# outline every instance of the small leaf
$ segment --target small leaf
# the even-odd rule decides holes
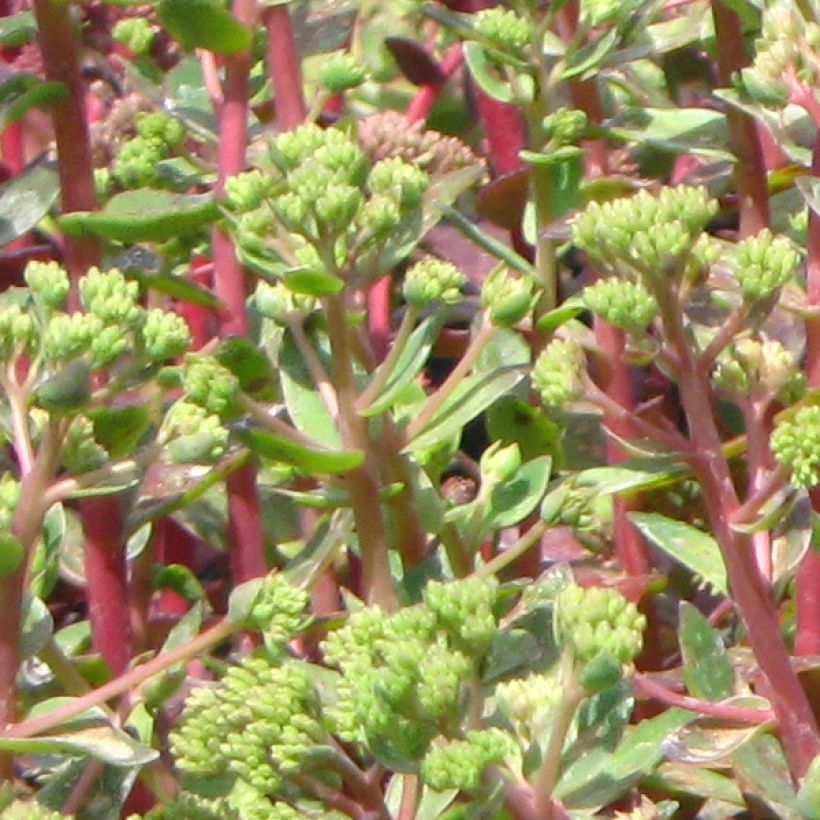
[[[809,820],[800,810],[792,783],[792,778],[782,749],[778,741],[774,736],[761,734],[738,750],[733,759],[735,777],[739,786],[745,795],[754,795],[769,806],[775,816],[784,820]]]
[[[36,37],[37,31],[35,15],[30,11],[25,11],[0,18],[0,46],[10,48],[19,47],[31,41]]]
[[[215,353],[216,359],[238,379],[241,390],[253,397],[263,399],[270,394],[274,383],[274,372],[269,357],[247,337],[232,336],[222,340],[219,344]]]
[[[362,416],[374,416],[390,408],[408,384],[413,381],[424,366],[445,319],[442,312],[424,319],[410,336],[381,392],[367,407],[360,411]],[[378,376],[381,368],[373,376]]]
[[[90,366],[81,359],[70,363],[39,385],[34,392],[34,397],[36,404],[54,415],[72,414],[87,404],[91,396]]]
[[[714,538],[693,526],[656,513],[635,512],[629,514],[629,519],[645,537],[696,574],[702,577],[718,591],[728,595],[728,580],[720,549]]]
[[[512,103],[516,98],[515,92],[509,82],[501,79],[494,63],[488,59],[486,50],[481,44],[475,41],[471,41],[464,44],[464,58],[474,80],[485,93],[495,100],[505,103]]]
[[[143,290],[152,290],[166,295],[180,301],[212,309],[219,309],[223,303],[213,292],[199,284],[184,277],[167,274],[151,274],[136,270],[127,270],[124,275],[139,282]]]
[[[583,75],[589,72],[593,72],[600,68],[607,55],[614,50],[621,36],[617,27],[613,27],[593,42],[573,52],[566,63],[566,67],[561,74],[561,80],[567,80],[578,77],[584,79]]]
[[[235,587],[230,594],[228,605],[227,617],[230,622],[238,627],[244,626],[249,620],[264,582],[264,577],[258,577],[242,583]]]
[[[410,38],[399,36],[386,36],[383,41],[385,46],[396,62],[405,78],[415,85],[420,86],[433,83],[439,83],[445,79],[436,60],[432,56],[425,46]]]
[[[551,461],[550,456],[542,456],[525,464],[508,480],[501,483],[492,490],[485,512],[483,523],[487,530],[499,530],[517,524],[532,512],[543,498],[550,477]]]
[[[178,564],[170,564],[155,567],[151,580],[151,587],[153,591],[167,589],[177,592],[185,601],[193,602],[203,600],[206,594],[200,582],[188,567]]]
[[[529,461],[543,454],[547,453],[555,457],[560,447],[561,428],[540,409],[532,406],[524,400],[513,396],[503,396],[488,409],[486,416],[486,426],[488,434],[493,441],[500,441],[503,445],[518,444],[523,460]]]
[[[21,541],[12,532],[0,532],[0,577],[8,576],[16,572],[22,564],[25,556],[25,549]]]
[[[74,236],[96,236],[121,242],[164,241],[182,234],[194,232],[217,220],[220,211],[211,194],[183,194],[145,188],[120,193],[110,199],[101,212],[78,211],[65,214],[58,218],[58,224],[68,234]]]
[[[112,458],[122,458],[132,453],[151,426],[151,412],[146,405],[126,405],[128,406],[90,408],[86,414],[93,423],[94,439],[107,450]]]
[[[239,22],[235,16],[214,0],[161,0],[156,6],[157,14],[162,24],[180,43],[186,49],[202,48],[223,55],[236,54],[249,48],[252,38],[252,32]]]
[[[692,472],[687,465],[675,464],[671,465],[667,462],[646,460],[634,460],[616,465],[601,467],[596,467],[581,471],[576,477],[576,485],[594,487],[596,491],[602,494],[619,494],[663,487],[676,482]]]
[[[57,198],[59,191],[59,180],[57,172],[44,164],[37,164],[29,167],[0,186],[0,246],[4,246],[31,230],[47,213]]]
[[[301,267],[283,271],[280,275],[284,283],[294,292],[319,297],[336,294],[342,291],[345,285],[344,280],[325,271],[306,267]]]
[[[23,604],[23,622],[19,639],[19,651],[22,659],[28,659],[37,654],[52,636],[54,626],[51,614],[44,602],[40,598],[29,593],[25,593]]]
[[[4,129],[10,124],[20,119],[32,108],[46,109],[55,102],[66,96],[67,90],[65,84],[58,82],[44,82],[32,74],[21,72],[12,75],[6,80],[0,84],[0,130]]]
[[[330,474],[347,472],[360,466],[364,460],[364,453],[357,450],[333,450],[313,449],[289,439],[258,429],[239,429],[236,435],[254,452],[262,457],[290,464],[307,473],[323,473]]]
[[[679,639],[683,660],[683,677],[689,692],[693,697],[711,701],[720,701],[732,696],[734,692],[735,674],[722,641],[717,631],[711,627],[703,614],[692,605],[685,601],[680,604],[679,627]]]

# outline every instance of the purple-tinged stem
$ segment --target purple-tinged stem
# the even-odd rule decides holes
[[[261,509],[256,480],[256,466],[248,461],[227,478],[230,549],[230,564],[235,584],[266,574],[267,568],[264,552]],[[219,114],[220,131],[217,194],[223,193],[226,179],[245,170],[246,160],[249,77],[252,56],[246,51],[225,58],[225,76],[222,103]],[[229,236],[216,225],[212,235],[214,271],[214,290],[226,307],[220,317],[220,333],[222,337],[247,334],[248,324],[246,301],[245,275]],[[256,6],[254,0],[235,0],[232,11],[241,22],[251,26],[255,20]]]
[[[283,131],[294,128],[303,122],[308,114],[303,92],[300,57],[296,43],[288,5],[271,5],[262,12],[262,20],[266,30],[268,46],[267,51],[268,69],[274,91],[277,126]]]
[[[740,238],[755,234],[770,224],[770,215],[766,167],[757,125],[752,117],[730,106],[726,111],[732,148],[738,160],[735,166],[735,173],[740,221]],[[725,0],[710,0],[717,42],[716,55],[719,82],[724,87],[731,87],[733,75],[747,65],[744,42],[743,25],[739,16]]]
[[[820,552],[809,548],[797,571],[796,582],[796,622],[795,650],[798,655],[820,654]],[[807,299],[809,306],[820,307],[820,216],[809,207],[806,278]],[[812,316],[806,320],[806,374],[809,387],[817,388],[820,384],[820,316]],[[815,142],[811,173],[816,177],[820,175],[820,132]],[[816,511],[820,510],[820,488],[811,492],[812,507]]]

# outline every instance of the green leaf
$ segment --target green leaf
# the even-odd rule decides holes
[[[215,353],[217,360],[237,377],[241,390],[255,398],[264,399],[271,394],[274,381],[274,373],[272,365],[267,355],[247,337],[233,336],[221,340]]]
[[[58,218],[58,225],[68,234],[74,236],[96,236],[122,242],[163,241],[198,230],[215,221],[220,214],[211,194],[184,194],[146,188],[121,192],[108,201],[103,210],[98,212],[80,211],[65,214]]]
[[[8,576],[16,572],[22,565],[25,555],[25,549],[21,541],[12,532],[0,532],[0,577]]]
[[[464,42],[464,58],[474,80],[487,95],[500,102],[511,103],[515,101],[516,95],[510,83],[500,78],[496,65],[488,59],[486,50],[481,44],[475,41]]]
[[[248,622],[264,582],[264,577],[258,577],[242,583],[235,587],[230,594],[228,605],[227,617],[230,622],[238,627],[242,627]]]
[[[560,306],[549,311],[539,319],[537,325],[540,330],[547,331],[552,331],[569,321],[574,319],[582,313],[587,310],[586,306],[579,297],[571,297],[564,301]]]
[[[0,18],[0,46],[11,48],[19,47],[33,40],[37,33],[36,20],[33,12],[27,11]]]
[[[116,407],[102,407],[90,408],[86,414],[93,423],[94,439],[109,452],[113,459],[122,458],[132,453],[151,426],[151,410],[145,405],[128,405]]]
[[[576,477],[577,486],[593,486],[600,494],[619,494],[658,488],[673,484],[692,472],[687,465],[671,464],[665,461],[633,460],[616,465],[591,468],[580,472]]]
[[[483,523],[486,529],[497,530],[512,526],[522,520],[534,510],[544,496],[550,476],[552,459],[548,456],[542,456],[526,463],[508,480],[494,487],[485,510]]]
[[[300,267],[283,271],[280,275],[283,282],[294,292],[319,297],[336,294],[342,291],[345,285],[344,280],[325,271],[307,267]]]
[[[30,738],[0,737],[0,748],[18,754],[73,754],[88,755],[115,766],[138,766],[147,764],[157,759],[159,755],[155,750],[140,743],[126,733],[106,723],[98,723],[62,732]]]
[[[343,510],[322,519],[304,548],[286,566],[284,573],[289,583],[300,588],[310,588],[312,584],[333,561],[342,545],[348,543],[352,537],[353,519],[351,510]]]
[[[820,214],[820,178],[812,176],[801,176],[796,179],[795,184],[809,208],[816,214]]]
[[[755,737],[736,752],[733,759],[733,768],[738,785],[745,795],[754,795],[767,804],[775,816],[784,820],[808,820],[800,810],[792,783],[792,778],[780,744],[774,736],[761,734]]]
[[[613,27],[593,42],[580,48],[572,53],[566,63],[566,67],[561,74],[561,80],[567,80],[578,77],[585,79],[582,75],[597,71],[601,66],[607,55],[611,53],[617,45],[621,35],[617,28]]]
[[[213,292],[199,284],[184,277],[167,274],[159,274],[147,273],[136,270],[126,270],[125,275],[129,278],[138,281],[143,290],[152,290],[180,301],[212,309],[219,309],[223,303]]]
[[[47,213],[57,198],[59,191],[59,180],[57,171],[41,163],[29,167],[0,186],[0,246],[4,246],[31,230]]]
[[[19,651],[22,659],[28,659],[37,654],[52,636],[54,626],[51,614],[44,602],[38,597],[26,592],[23,601],[23,622],[19,639]]]
[[[690,794],[701,798],[721,801],[744,807],[743,796],[732,778],[711,770],[675,763],[667,762],[660,765],[656,772],[644,779],[642,784],[666,794]]]
[[[188,567],[178,564],[170,564],[155,567],[152,573],[151,584],[152,591],[168,589],[176,592],[187,601],[192,602],[203,600],[205,596],[204,590],[198,579]]]
[[[252,40],[252,32],[239,22],[236,17],[219,3],[212,0],[160,0],[156,7],[157,13],[161,23],[180,43],[186,49],[202,48],[219,54],[228,55],[239,53],[249,48]]]
[[[443,324],[444,316],[442,312],[424,319],[409,337],[400,356],[382,390],[367,407],[359,412],[365,417],[379,414],[390,408],[410,382],[414,380],[425,364],[435,341]],[[379,375],[381,367],[374,373],[374,377]]]
[[[515,443],[519,445],[522,457],[526,462],[546,453],[555,457],[560,448],[561,428],[540,409],[532,406],[526,400],[512,396],[503,396],[488,409],[486,416],[486,426],[488,434],[493,441],[499,441],[506,445]]]
[[[700,108],[671,109],[645,108],[630,108],[609,121],[602,130],[608,136],[642,145],[647,145],[659,150],[674,153],[691,153],[709,160],[734,160],[734,156],[725,150],[728,138],[728,133],[725,114],[712,110]]]
[[[307,473],[333,474],[347,472],[360,466],[364,460],[364,453],[357,450],[335,450],[313,449],[281,436],[275,435],[267,431],[256,429],[242,429],[237,431],[238,438],[259,456],[292,465]]]
[[[302,59],[312,55],[323,54],[347,47],[351,39],[359,10],[359,4],[348,0],[327,0],[321,3],[316,3],[311,0],[292,0],[287,4],[291,13],[295,40]]]
[[[91,375],[89,365],[80,359],[72,362],[47,379],[34,390],[34,401],[42,408],[55,415],[73,414],[87,404],[91,396]]]
[[[500,397],[510,392],[523,377],[523,370],[518,366],[500,368],[491,372],[472,374],[464,379],[434,416],[424,430],[405,446],[404,450],[409,452],[430,447],[444,441],[459,431],[471,420],[482,412]]]
[[[734,692],[735,674],[722,640],[718,632],[711,627],[707,619],[696,607],[684,601],[680,606],[678,635],[683,661],[683,677],[689,692],[693,697],[711,701],[720,701],[732,696]]]
[[[285,403],[290,417],[296,428],[321,444],[332,449],[339,449],[342,445],[341,437],[335,419],[318,390],[290,331],[285,331],[279,358],[280,376]],[[317,355],[327,371],[332,368],[326,340],[323,339],[321,344],[313,346]]]
[[[32,108],[44,109],[65,96],[67,92],[66,86],[59,82],[44,82],[32,74],[21,72],[12,75],[6,80],[0,84],[0,130],[5,128],[10,124],[20,119]]]
[[[718,592],[728,595],[728,580],[720,549],[714,538],[693,526],[656,513],[629,512],[629,519],[645,537],[696,574],[702,577]]]
[[[29,588],[32,593],[46,600],[51,593],[59,578],[59,555],[68,531],[66,511],[62,503],[52,505],[45,515],[41,532],[41,537],[35,548],[31,562]]]

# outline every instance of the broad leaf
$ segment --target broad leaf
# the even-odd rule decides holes
[[[661,461],[635,460],[616,465],[596,467],[581,471],[576,477],[576,485],[594,487],[596,491],[602,494],[618,494],[662,487],[674,483],[690,473],[690,469],[685,465],[671,464]]]
[[[499,484],[491,492],[489,501],[486,507],[483,522],[486,529],[499,530],[517,524],[532,512],[543,498],[550,476],[552,459],[548,456],[542,456],[526,463],[510,479]]]
[[[274,381],[274,371],[269,358],[264,352],[247,337],[233,336],[221,340],[215,353],[217,360],[225,367],[232,372],[239,382],[240,389],[251,396],[262,399],[271,394]]]
[[[65,214],[57,219],[60,226],[68,235],[79,236],[90,235],[128,243],[147,241],[163,241],[203,228],[218,218],[219,210],[211,194],[183,194],[160,190],[144,188],[116,194],[100,212],[80,211]]]
[[[715,590],[724,594],[728,594],[728,583],[726,569],[716,540],[690,524],[678,521],[656,513],[635,512],[629,514],[629,518],[642,534],[665,552],[711,584]]]
[[[180,43],[186,49],[202,48],[219,54],[228,55],[242,52],[250,46],[252,38],[252,32],[239,22],[237,18],[216,0],[160,0],[156,7],[157,14],[162,24]]]
[[[127,270],[125,273],[128,278],[136,279],[143,289],[152,290],[170,296],[176,300],[212,309],[216,309],[223,305],[221,301],[212,291],[185,277],[166,274],[151,274],[136,270]]]
[[[333,474],[346,472],[360,466],[364,460],[364,453],[357,450],[328,450],[308,447],[264,430],[251,428],[252,429],[237,429],[237,436],[257,455],[294,466],[308,474],[315,473]]]
[[[492,61],[488,59],[486,50],[479,42],[471,41],[464,44],[464,58],[474,80],[487,95],[500,102],[511,103],[515,100],[515,93],[509,82],[501,78],[498,68]]]
[[[66,86],[59,82],[44,82],[32,74],[24,73],[16,73],[0,84],[0,129],[5,129],[9,124],[22,118],[30,109],[35,108],[45,109],[66,95]]]
[[[19,651],[21,659],[29,659],[38,653],[53,634],[54,623],[50,612],[43,600],[27,592],[24,596],[23,603],[23,621],[19,638]]]
[[[31,230],[47,213],[56,200],[59,192],[59,179],[56,171],[42,163],[29,167],[0,186],[0,246],[4,246]]]
[[[92,420],[94,432],[94,439],[107,450],[112,458],[116,459],[129,455],[137,446],[151,426],[151,413],[147,405],[129,405],[123,406],[90,408],[86,415]]]
[[[689,693],[696,698],[712,701],[720,701],[732,696],[734,692],[735,674],[720,636],[716,630],[712,628],[704,615],[695,607],[687,602],[682,602],[680,607],[679,624],[679,639],[683,661],[683,676]]]
[[[0,18],[0,46],[11,48],[19,47],[32,40],[36,37],[37,29],[35,15],[30,11],[25,11]]]

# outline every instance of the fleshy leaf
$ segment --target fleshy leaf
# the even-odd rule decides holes
[[[346,472],[360,466],[364,460],[364,453],[357,450],[335,450],[313,449],[281,436],[277,436],[264,430],[254,429],[237,430],[238,437],[257,454],[263,457],[290,464],[307,473],[325,473],[330,474]]]
[[[186,49],[202,48],[219,54],[230,55],[246,50],[251,45],[252,33],[237,18],[219,3],[212,0],[160,0],[156,7],[157,13],[162,24],[180,43]]]
[[[680,607],[679,624],[679,639],[683,660],[683,676],[689,693],[694,697],[711,701],[720,701],[733,695],[735,675],[719,633],[711,627],[704,615],[696,608],[687,602],[682,602]]]
[[[0,186],[0,247],[5,245],[28,232],[46,215],[58,196],[59,190],[59,180],[56,170],[42,164],[29,167]]]

